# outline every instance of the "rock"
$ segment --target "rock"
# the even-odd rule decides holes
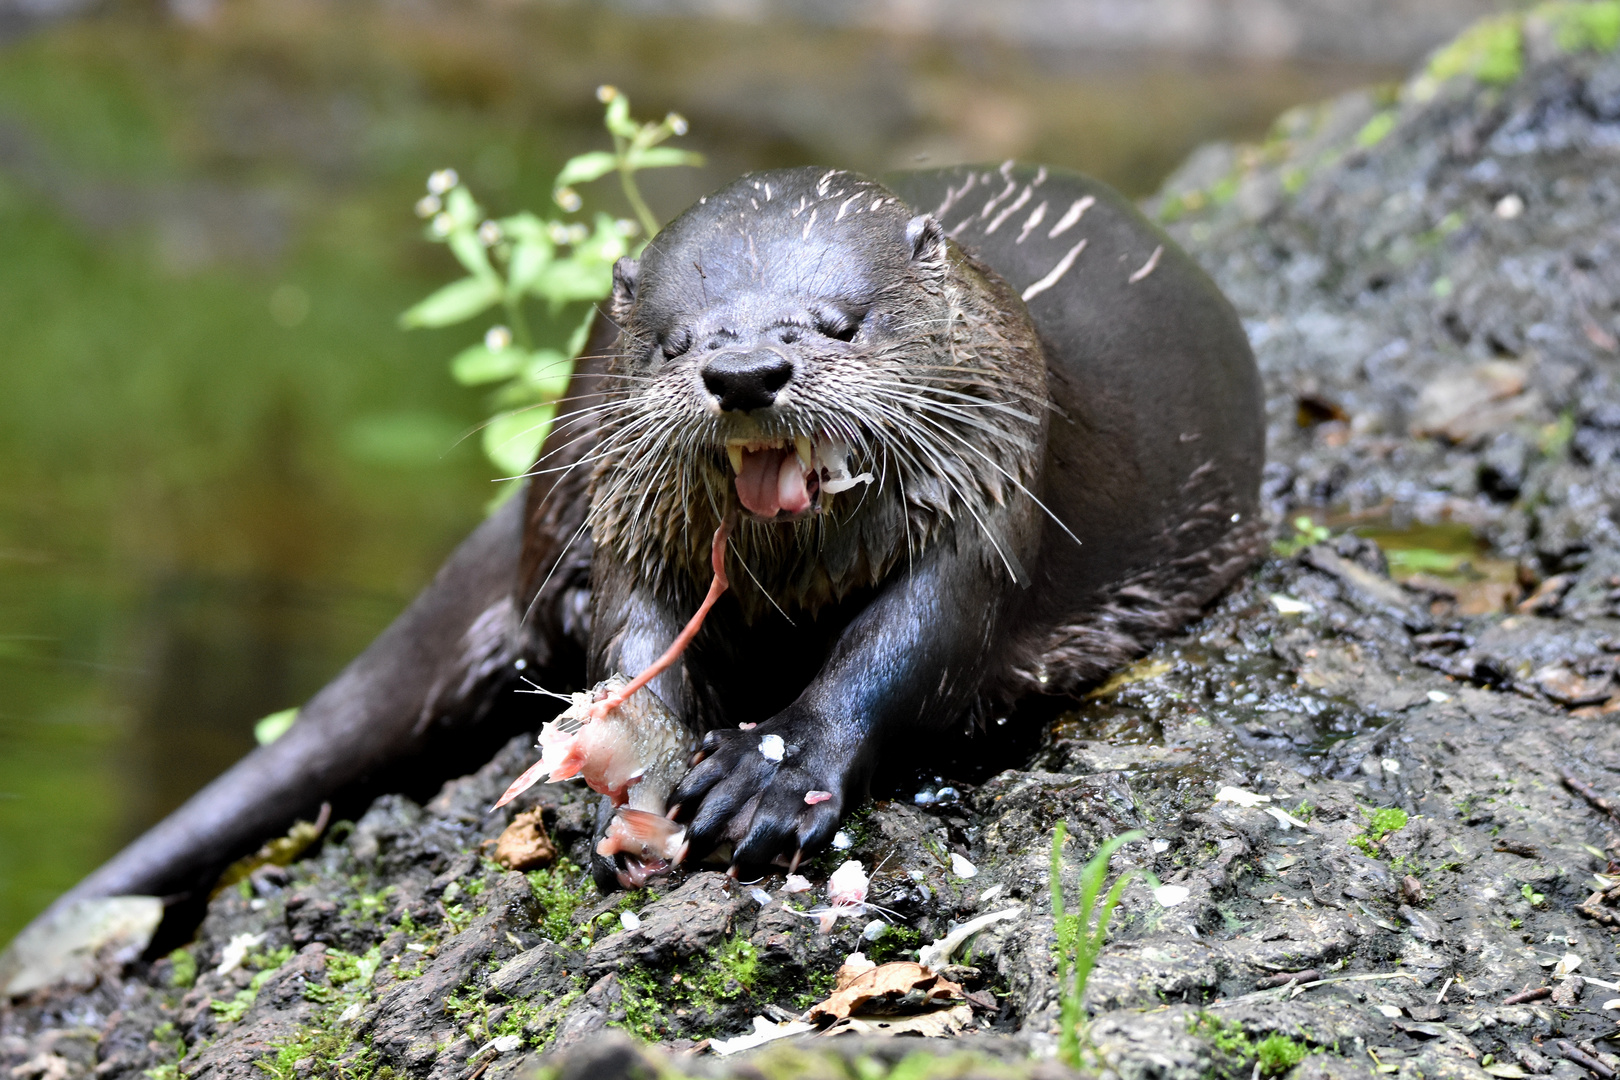
[[[53,914],[47,922],[32,925],[0,953],[0,999],[23,996],[53,986],[86,988],[94,984],[103,970],[116,970],[143,952],[162,918],[163,902],[155,897],[123,896],[79,901]]]

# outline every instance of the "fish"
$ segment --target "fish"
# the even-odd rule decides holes
[[[666,816],[665,806],[698,746],[696,737],[648,686],[640,686],[605,712],[598,707],[602,701],[617,699],[631,682],[617,673],[587,691],[567,695],[571,705],[541,728],[538,744],[543,756],[511,785],[494,807],[499,809],[536,782],[581,778],[591,789],[607,797],[616,810],[596,849],[598,855],[615,860],[619,881],[625,888],[639,888],[651,877],[683,862],[688,850],[687,829]]]

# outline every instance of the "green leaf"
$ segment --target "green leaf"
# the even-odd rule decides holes
[[[577,184],[596,180],[617,168],[617,160],[614,154],[603,151],[593,151],[573,157],[565,165],[554,182],[553,190]]]
[[[264,717],[255,723],[253,729],[255,739],[258,745],[264,746],[274,742],[290,728],[296,719],[300,709],[295,707],[276,712]]]
[[[523,350],[516,348],[492,350],[481,343],[462,350],[451,362],[451,373],[459,384],[466,386],[477,386],[512,378],[522,369],[525,358]]]
[[[467,271],[477,277],[495,278],[495,272],[489,261],[487,252],[484,245],[475,232],[469,229],[457,228],[447,239],[448,245],[459,261]]]
[[[549,232],[552,223],[542,219],[531,212],[525,211],[503,219],[498,222],[504,235],[514,240],[550,245]]]
[[[490,420],[483,431],[483,447],[488,458],[507,475],[515,476],[526,472],[535,461],[555,412],[553,405],[542,405],[524,409],[500,413]]]
[[[632,150],[627,157],[628,166],[633,169],[643,169],[676,166],[701,166],[704,162],[703,156],[697,153],[672,147],[653,147],[641,150]]]
[[[610,294],[612,282],[612,263],[596,259],[569,258],[551,263],[539,277],[532,289],[534,293],[559,305],[574,301],[597,301],[605,298]]]
[[[445,208],[459,227],[474,228],[484,215],[482,209],[465,187],[457,186],[446,195]]]
[[[445,286],[407,310],[400,318],[403,327],[443,327],[462,321],[480,313],[500,300],[500,285],[494,278],[467,277]]]
[[[533,288],[535,282],[551,262],[554,255],[554,247],[548,238],[532,239],[525,237],[514,245],[508,267],[508,286],[514,296],[519,296]]]
[[[524,381],[529,384],[543,401],[553,401],[563,396],[566,392],[573,368],[572,360],[559,351],[546,349],[534,353],[523,373]]]
[[[633,139],[638,131],[638,126],[629,118],[629,105],[628,98],[620,92],[609,102],[605,113],[604,122],[607,129],[614,134],[627,139]]]

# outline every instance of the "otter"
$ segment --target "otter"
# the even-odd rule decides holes
[[[520,676],[562,690],[644,670],[669,647],[710,586],[717,530],[727,529],[730,585],[678,662],[652,679],[655,693],[703,738],[696,762],[670,797],[695,854],[718,850],[741,873],[792,862],[830,841],[842,817],[864,797],[877,761],[952,726],[981,724],[1030,694],[1069,694],[1104,675],[1195,615],[1252,562],[1265,537],[1256,495],[1263,458],[1262,397],[1248,338],[1230,304],[1186,254],[1111,188],[1071,172],[1010,164],[902,173],[883,184],[843,170],[804,168],[749,174],[701,200],[615,269],[613,293],[522,499],[482,524],[399,620],[305,707],[285,737],[254,752],[63,897],[203,892],[220,867],[336,793],[369,792],[460,767],[508,731],[490,719]],[[597,879],[611,888],[616,868],[599,864]]]

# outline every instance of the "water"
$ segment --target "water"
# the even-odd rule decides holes
[[[485,400],[447,378],[446,359],[483,330],[399,332],[396,313],[454,274],[445,249],[424,243],[410,209],[430,168],[457,165],[494,212],[545,206],[551,177],[566,155],[602,145],[594,86],[614,81],[644,117],[682,110],[709,167],[651,176],[648,200],[665,216],[746,168],[817,162],[867,169],[1017,156],[1085,169],[1141,195],[1201,140],[1258,135],[1281,108],[1393,72],[1356,67],[1202,64],[1179,58],[1093,59],[830,30],[629,19],[584,11],[396,10],[244,1],[188,26],[137,9],[57,26],[0,46],[0,941],[95,865],[250,748],[253,720],[304,700],[388,623],[483,512],[492,473],[464,434],[489,412]],[[624,212],[611,191],[586,191],[588,205]]]

